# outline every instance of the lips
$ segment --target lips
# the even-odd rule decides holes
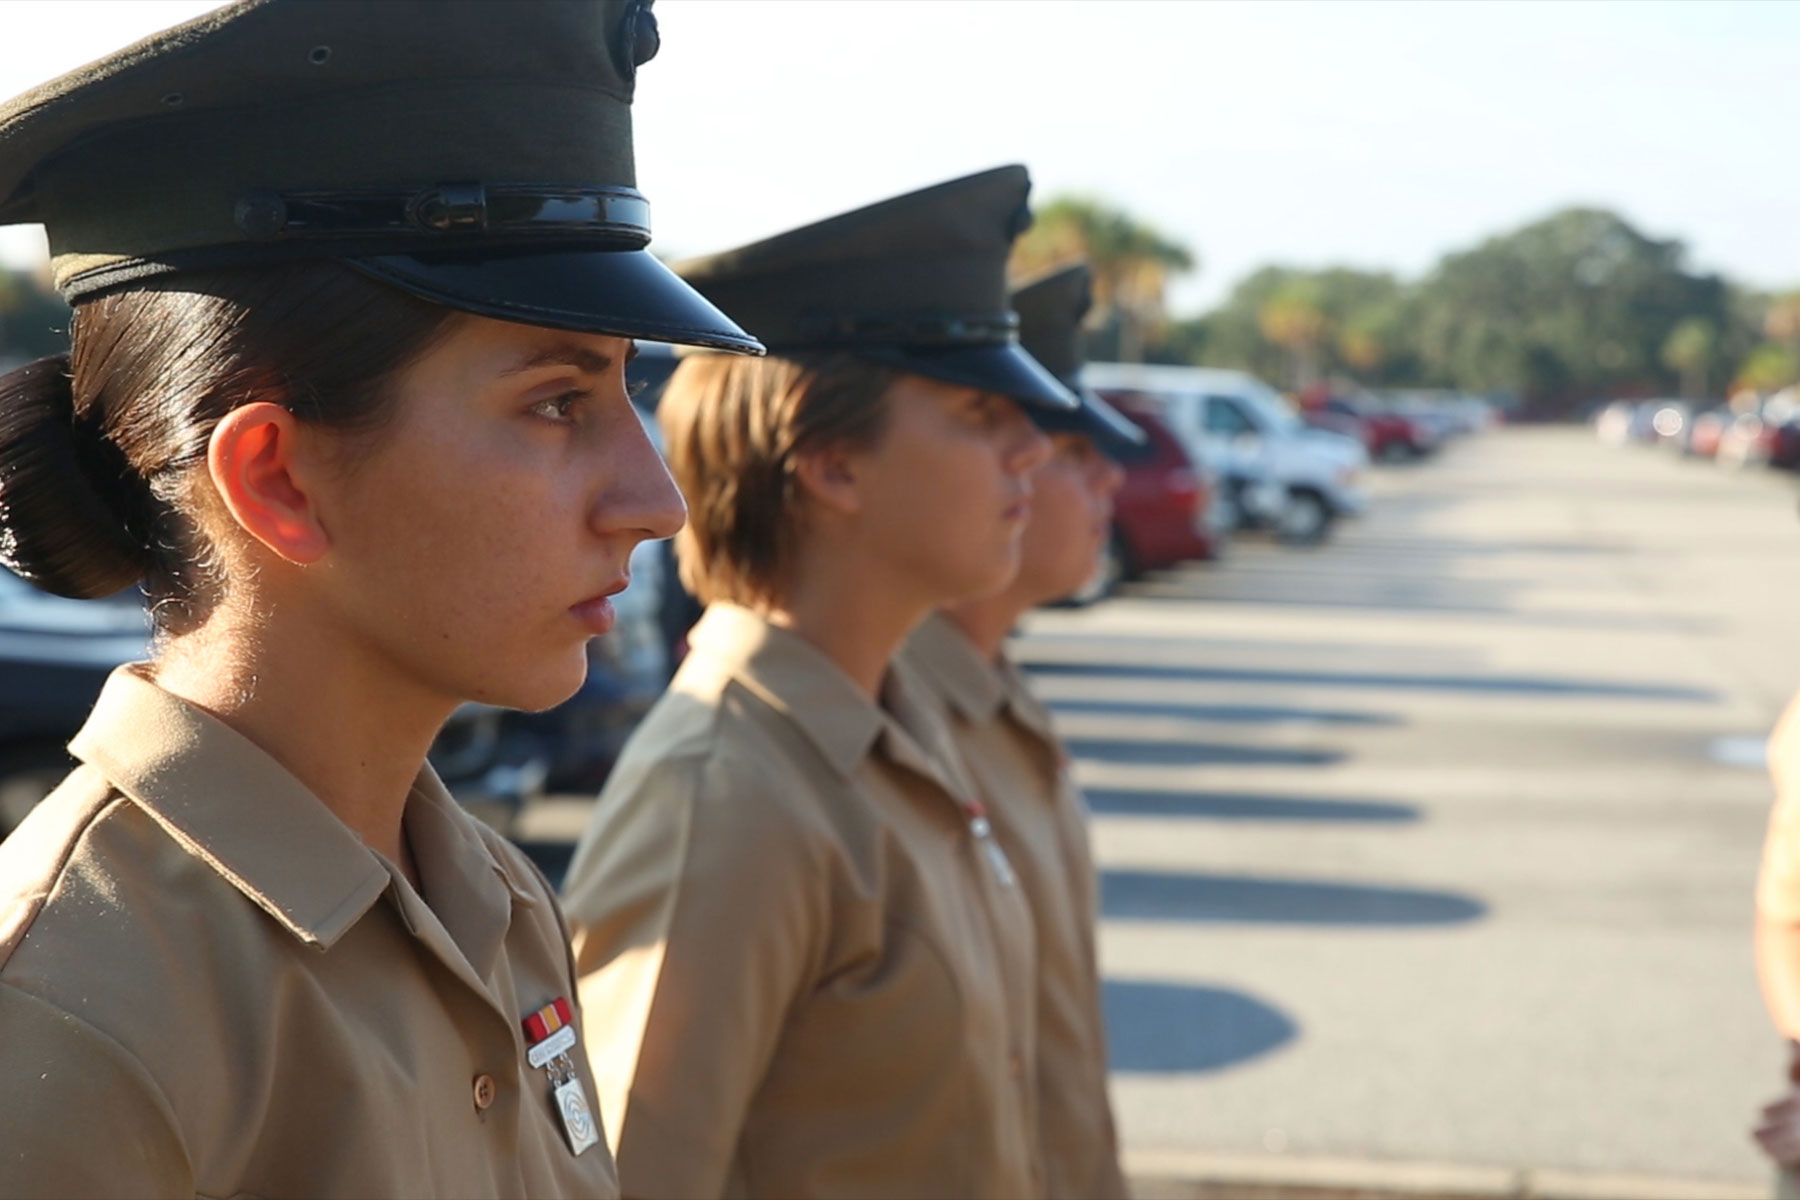
[[[627,576],[599,593],[570,607],[569,612],[595,636],[603,635],[612,629],[616,621],[616,613],[610,597],[624,591],[630,581]]]

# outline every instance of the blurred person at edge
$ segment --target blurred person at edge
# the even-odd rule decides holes
[[[1756,960],[1765,1003],[1776,1029],[1789,1040],[1788,1090],[1764,1109],[1753,1136],[1780,1169],[1777,1196],[1800,1199],[1800,696],[1794,697],[1767,741],[1767,756],[1776,796],[1766,835],[1756,897]]]
[[[598,802],[564,885],[584,1001],[612,1019],[588,1047],[625,1194],[636,1197],[1030,1196],[1042,1192],[1032,1075],[1035,993],[1031,915],[938,717],[890,664],[908,633],[935,608],[1002,587],[1016,570],[1033,474],[1050,452],[1024,406],[1074,407],[1068,391],[1016,345],[1004,278],[1009,245],[1028,220],[1025,169],[1007,166],[899,197],[676,269],[770,347],[768,360],[688,357],[672,376],[658,408],[672,467],[692,512],[676,550],[683,579],[706,607],[671,689],[633,736]]]
[[[43,222],[57,286],[74,305],[70,351],[0,377],[0,561],[42,590],[87,599],[142,585],[157,627],[154,660],[115,670],[70,751],[82,764],[0,844],[0,1196],[617,1196],[617,1173],[595,1125],[566,931],[550,887],[518,850],[462,812],[425,761],[434,734],[461,701],[547,708],[576,691],[636,544],[677,531],[684,507],[627,399],[623,371],[634,337],[760,350],[648,251],[647,203],[631,186],[630,96],[659,39],[646,0],[512,6],[265,0],[220,8],[0,106],[0,223]]]
[[[1108,1065],[1096,952],[1097,882],[1088,838],[1086,806],[1069,775],[1069,757],[1043,708],[1003,649],[1004,639],[1031,608],[1071,595],[1094,575],[1111,532],[1112,501],[1125,476],[1118,459],[1142,452],[1148,435],[1079,384],[1081,322],[1090,305],[1089,268],[1078,264],[1053,271],[1013,292],[1024,347],[1075,391],[1083,405],[1075,411],[1034,410],[1033,419],[1051,437],[1052,456],[1033,476],[1032,512],[1022,538],[1018,572],[1004,590],[942,609],[911,635],[898,663],[917,678],[945,720],[1032,910],[1036,934],[1038,1040],[1036,1054],[1039,1132],[1045,1161],[1045,1194],[1055,1200],[1126,1197],[1107,1085]]]

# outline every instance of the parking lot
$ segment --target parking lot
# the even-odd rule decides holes
[[[1769,1174],[1745,1135],[1756,1107],[1777,1090],[1786,1058],[1758,1003],[1750,949],[1753,878],[1769,796],[1758,745],[1800,678],[1800,525],[1789,475],[1722,472],[1653,449],[1604,447],[1585,429],[1506,430],[1458,443],[1428,462],[1376,473],[1371,514],[1311,552],[1240,540],[1224,562],[1159,575],[1092,609],[1039,613],[1017,646],[1057,711],[1091,801],[1104,885],[1102,948],[1121,1120],[1140,1175],[1243,1175],[1321,1159],[1452,1166],[1448,1191],[1519,1188],[1521,1170],[1634,1186],[1764,1188]]]

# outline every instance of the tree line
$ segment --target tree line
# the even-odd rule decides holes
[[[1173,317],[1164,310],[1167,283],[1198,264],[1194,250],[1102,200],[1066,196],[1046,204],[1015,250],[1014,268],[1021,276],[1081,254],[1095,267],[1095,298],[1088,345],[1089,357],[1240,368],[1292,390],[1329,378],[1371,387],[1441,387],[1514,398],[1542,416],[1572,415],[1603,399],[1668,395],[1715,400],[1742,389],[1767,393],[1800,380],[1800,291],[1768,295],[1689,267],[1683,243],[1651,237],[1614,212],[1572,207],[1446,256],[1418,280],[1344,266],[1313,270],[1269,265],[1240,280],[1220,306],[1197,316]]]

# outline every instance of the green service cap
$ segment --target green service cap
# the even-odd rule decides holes
[[[1023,166],[1005,166],[890,199],[730,251],[677,264],[675,270],[778,354],[838,350],[927,377],[1002,394],[1031,405],[1072,409],[1074,396],[1017,345],[1017,318],[1007,303],[1005,268],[1013,239],[1029,225],[1029,175]]]
[[[524,323],[757,353],[759,344],[650,255],[648,201],[636,190],[630,110],[637,69],[657,52],[659,36],[650,0],[242,0],[140,42],[0,105],[0,224],[42,222],[48,229],[55,283],[71,302],[143,279],[195,270],[335,258],[382,281],[451,308]]]
[[[1132,458],[1148,443],[1147,433],[1079,381],[1084,358],[1081,346],[1081,325],[1092,304],[1091,269],[1084,263],[1075,263],[1049,271],[1019,286],[1012,293],[1011,302],[1020,319],[1020,340],[1025,349],[1080,398],[1080,407],[1073,411],[1034,410],[1033,419],[1048,432],[1076,433],[1091,437],[1104,452],[1115,458]]]

